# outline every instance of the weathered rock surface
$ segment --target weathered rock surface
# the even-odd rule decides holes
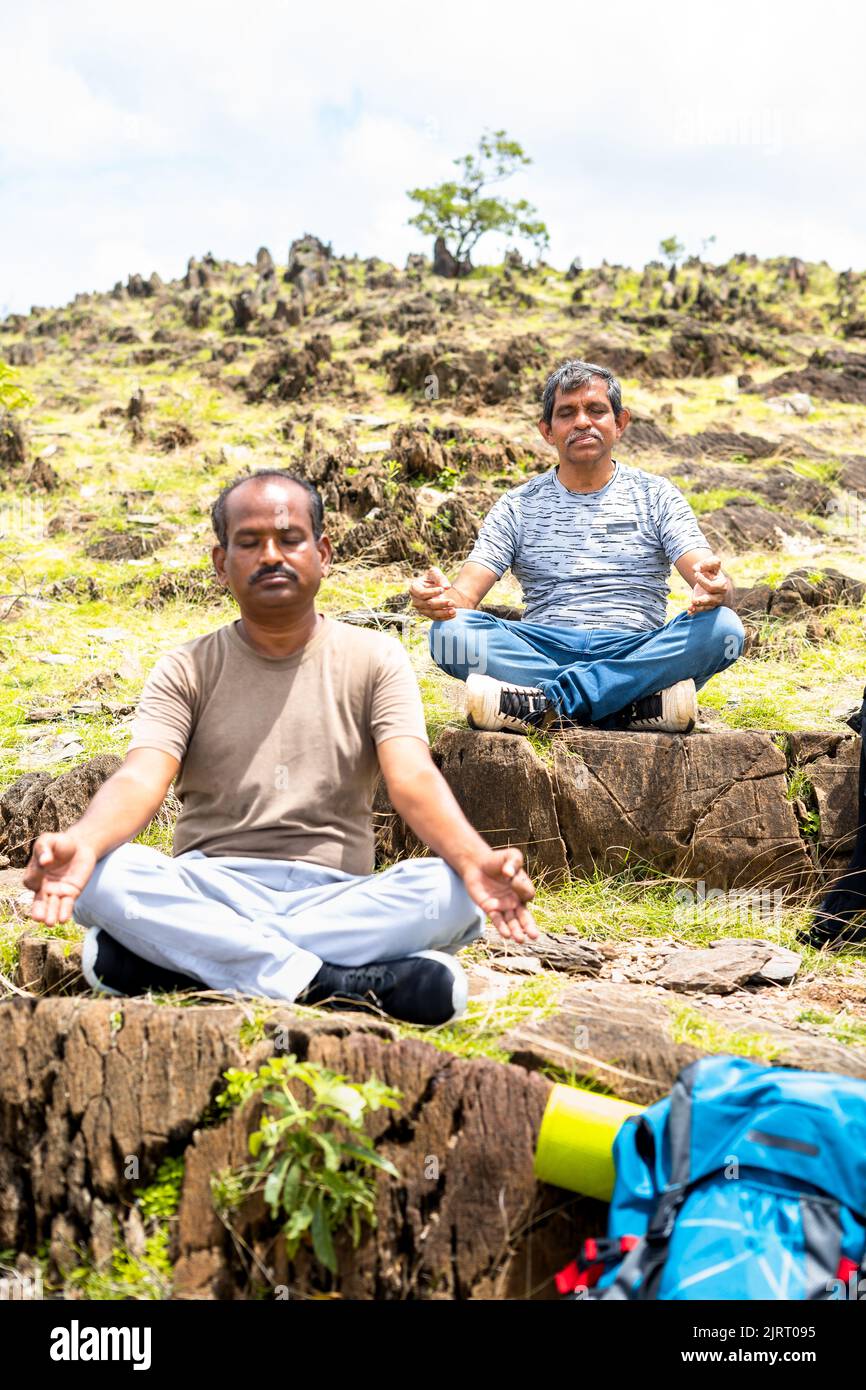
[[[518,1025],[500,1040],[513,1061],[529,1067],[555,1066],[573,1078],[574,1084],[592,1083],[636,1104],[649,1104],[667,1093],[681,1068],[705,1053],[706,1047],[674,1041],[676,1012],[684,1003],[670,996],[667,1002],[653,986],[588,980],[570,983],[561,997],[556,1012],[537,1022]],[[866,1051],[740,1012],[727,1013],[723,1006],[706,1011],[690,1005],[690,1018],[715,1028],[714,1052],[725,1052],[723,1029],[731,1034],[731,1051],[737,1051],[745,1041],[762,1040],[762,1056],[776,1064],[866,1078]]]
[[[812,866],[786,795],[786,757],[767,734],[755,732],[696,734],[686,737],[663,734],[608,734],[598,730],[575,730],[558,736],[554,745],[554,773],[559,826],[573,868],[590,873],[596,864],[613,873],[640,859],[674,875],[703,880],[712,887],[739,888],[758,883],[799,885],[808,881]]]
[[[558,825],[550,772],[526,740],[502,733],[478,734],[469,729],[446,729],[433,746],[433,758],[469,820],[493,847],[516,845],[523,850],[530,873],[554,883],[562,880],[566,870],[566,852]],[[390,806],[381,784],[374,804],[379,823],[380,852],[383,858],[392,859],[419,852],[423,847]]]
[[[727,938],[713,942],[707,949],[677,951],[667,957],[653,976],[653,982],[673,991],[730,994],[748,983],[769,984],[788,984],[796,976],[801,958],[797,953],[767,941]]]
[[[14,866],[24,865],[28,861],[33,840],[41,833],[65,829],[81,816],[89,802],[100,786],[120,765],[121,759],[113,755],[101,754],[70,769],[55,779],[44,772],[26,773],[7,788],[0,797],[0,853]]]
[[[550,1296],[552,1274],[574,1250],[577,1211],[589,1231],[603,1229],[602,1208],[538,1185],[533,1174],[534,1145],[550,1084],[545,1078],[483,1058],[464,1060],[418,1041],[395,1039],[389,1025],[354,1014],[301,1020],[288,1009],[275,1009],[262,1040],[246,1051],[238,1038],[245,1011],[230,1004],[178,1009],[143,1001],[78,999],[16,1000],[0,1005],[0,1048],[6,1061],[0,1075],[0,1245],[24,1252],[47,1240],[55,1252],[77,1244],[104,1258],[112,1246],[114,1221],[126,1232],[133,1187],[149,1180],[164,1157],[184,1155],[185,1171],[173,1251],[175,1298],[237,1298],[248,1294],[246,1272],[236,1245],[212,1209],[210,1175],[247,1160],[246,1139],[255,1117],[248,1107],[223,1120],[211,1107],[227,1066],[255,1067],[275,1052],[275,1044],[360,1080],[375,1075],[404,1093],[400,1111],[380,1111],[369,1122],[379,1152],[394,1161],[401,1177],[378,1179],[377,1226],[353,1253],[349,1240],[337,1240],[341,1272],[333,1289],[345,1298],[441,1298]],[[331,1283],[304,1251],[288,1266],[276,1226],[252,1202],[234,1217],[239,1234],[278,1283],[301,1297],[325,1289]],[[138,1181],[125,1177],[137,1159]]]
[[[735,497],[701,517],[701,529],[711,545],[738,553],[757,548],[777,550],[789,545],[793,537],[803,536],[814,538],[819,536],[818,530],[808,522],[790,512],[775,511],[762,506],[749,497]]]
[[[844,861],[850,857],[857,828],[858,812],[858,783],[861,741],[856,735],[814,732],[795,732],[787,736],[791,765],[804,767],[811,786],[814,804],[820,819],[819,847],[822,861]]]

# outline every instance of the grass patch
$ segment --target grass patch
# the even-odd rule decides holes
[[[786,1049],[775,1039],[767,1035],[729,1030],[715,1020],[688,1005],[667,1003],[672,1017],[670,1028],[672,1040],[676,1043],[688,1044],[707,1052],[716,1054],[728,1053],[770,1063],[778,1062]]]
[[[518,1025],[541,1021],[556,1011],[560,996],[568,981],[563,977],[535,976],[501,996],[491,1000],[470,999],[464,1017],[457,1022],[430,1029],[422,1029],[407,1025],[395,1024],[402,1036],[414,1037],[462,1057],[486,1056],[506,1063],[510,1055],[501,1045],[502,1036]]]
[[[797,1015],[796,1022],[807,1024],[833,1040],[849,1046],[866,1047],[866,1021],[851,1015],[844,1010],[837,1014],[832,1014],[816,1008],[811,1008],[802,1011]]]

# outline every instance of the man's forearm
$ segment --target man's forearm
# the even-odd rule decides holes
[[[394,809],[418,836],[434,853],[442,858],[459,874],[470,864],[489,851],[489,847],[467,820],[446,782],[432,763],[429,768],[414,774],[411,781],[389,786],[389,793]]]
[[[121,769],[110,777],[98,790],[82,816],[68,829],[88,843],[99,860],[112,850],[132,839],[147,825],[161,806],[164,796]]]
[[[443,597],[449,599],[456,607],[461,608],[474,609],[477,605],[473,600],[464,594],[452,584],[444,593]]]

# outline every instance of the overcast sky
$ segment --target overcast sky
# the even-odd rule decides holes
[[[713,259],[741,250],[828,260],[835,268],[866,266],[864,19],[851,0],[808,5],[767,0],[583,6],[551,0],[545,5],[438,0],[433,3],[263,0],[152,0],[133,6],[126,0],[0,0],[0,313],[65,302],[80,290],[106,289],[132,271],[177,277],[191,254],[249,260],[263,243],[282,262],[292,237],[311,230],[339,251],[403,262],[408,251],[430,248],[405,222],[413,210],[404,190],[450,176],[453,158],[471,148],[484,128],[503,127],[526,148],[534,164],[502,191],[531,199],[551,229],[550,261],[643,263],[656,254],[659,238],[676,233],[692,252],[714,233]],[[482,241],[475,262],[500,258],[502,247]]]

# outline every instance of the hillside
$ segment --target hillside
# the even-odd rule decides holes
[[[866,675],[866,563],[862,524],[866,499],[866,273],[838,275],[826,265],[738,256],[722,266],[687,260],[671,283],[666,267],[528,268],[516,256],[456,283],[434,275],[425,257],[410,257],[406,268],[340,256],[307,236],[277,265],[265,249],[247,266],[196,258],[177,282],[133,272],[124,286],[0,322],[0,358],[13,365],[33,404],[0,425],[3,534],[0,600],[0,790],[31,773],[53,778],[99,754],[122,755],[142,680],[159,654],[235,616],[211,579],[209,507],[226,481],[260,466],[291,467],[321,486],[338,562],[320,597],[330,614],[389,613],[402,630],[422,687],[430,730],[444,760],[461,737],[460,687],[432,667],[423,624],[405,612],[410,577],[430,561],[453,574],[495,498],[554,462],[535,427],[546,374],[565,357],[579,356],[615,369],[634,419],[616,456],[670,477],[685,491],[736,584],[748,637],[746,655],[700,694],[703,729],[746,750],[778,792],[769,810],[808,865],[766,919],[744,910],[733,893],[711,913],[682,913],[681,879],[632,855],[597,869],[579,862],[582,830],[556,803],[552,829],[523,839],[563,839],[562,864],[547,863],[538,900],[540,926],[572,951],[505,958],[491,940],[472,948],[474,997],[468,1019],[434,1042],[457,1053],[519,1059],[549,1075],[616,1087],[624,1075],[655,1078],[634,1096],[655,1095],[684,1049],[727,1050],[866,1074],[866,952],[819,953],[798,939],[826,870],[827,802],[808,760],[855,769],[846,717],[860,702]],[[19,862],[6,837],[0,992],[63,985],[62,959],[29,946],[30,975],[18,957],[21,936],[61,936],[66,960],[79,930],[27,927]],[[778,972],[732,967],[731,988],[662,980],[666,957],[693,953],[722,937],[767,939],[800,957],[784,989]],[[560,767],[561,752],[539,737],[498,765],[503,797]],[[168,849],[173,812],[169,802],[141,839]],[[509,577],[490,592],[489,603],[519,606],[520,591]],[[0,800],[0,829],[12,823],[27,786]],[[645,1008],[652,1024],[617,1033],[614,1019]],[[591,1008],[592,1045],[573,1043],[580,1009]],[[670,614],[686,604],[686,588],[673,575]]]

